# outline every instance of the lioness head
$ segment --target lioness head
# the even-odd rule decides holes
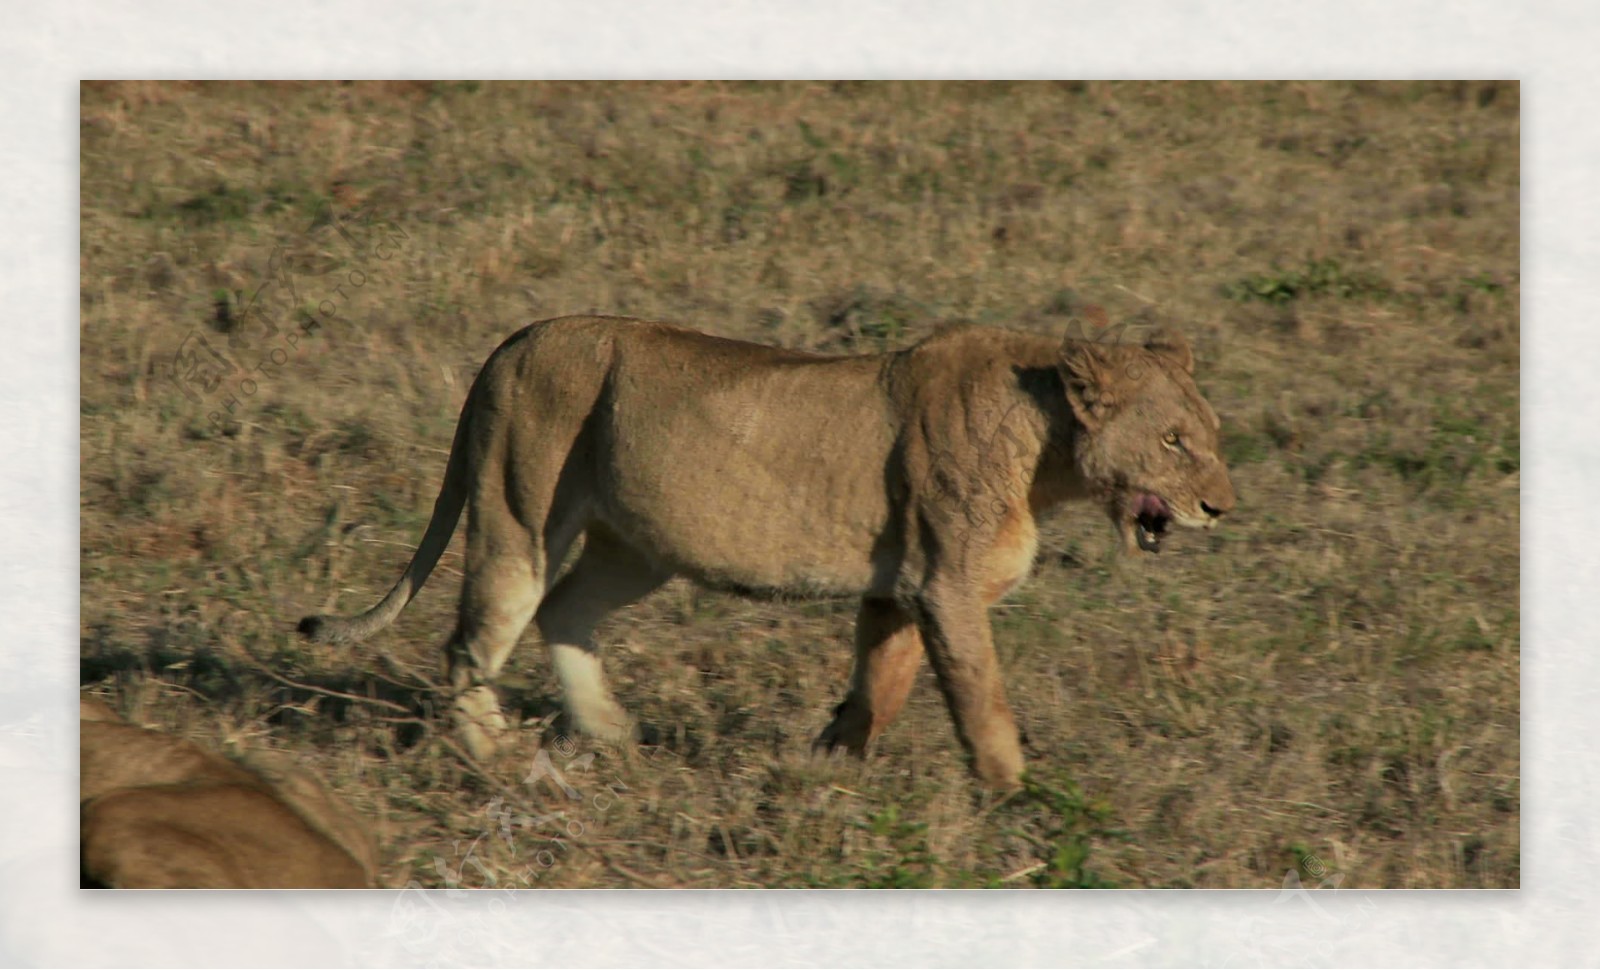
[[[1235,505],[1236,497],[1219,450],[1220,420],[1193,382],[1193,355],[1186,341],[1176,333],[1161,330],[1139,345],[1070,341],[1064,344],[1060,368],[1068,402],[1082,429],[1074,452],[1079,470],[1095,498],[1100,501],[1128,547],[1156,553],[1170,524],[1208,528]]]

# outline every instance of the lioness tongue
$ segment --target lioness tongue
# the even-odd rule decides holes
[[[1165,504],[1159,497],[1149,494],[1144,494],[1140,496],[1135,512],[1139,515],[1160,516],[1166,514]]]

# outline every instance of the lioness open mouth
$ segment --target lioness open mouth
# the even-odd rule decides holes
[[[1161,540],[1172,517],[1171,510],[1165,501],[1159,497],[1148,493],[1144,493],[1139,496],[1134,505],[1134,512],[1137,544],[1144,552],[1159,553]]]

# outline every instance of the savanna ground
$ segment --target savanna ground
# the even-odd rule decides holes
[[[389,884],[532,886],[968,886],[1281,887],[1291,872],[1309,887],[1506,887],[1519,885],[1519,92],[1515,83],[1385,84],[92,84],[81,91],[81,681],[134,719],[227,750],[276,747],[319,769],[383,834]],[[503,681],[505,705],[525,718],[515,756],[483,773],[461,760],[433,717],[438,650],[453,625],[460,538],[396,625],[359,647],[310,647],[292,634],[301,614],[365,609],[388,588],[421,538],[467,384],[502,337],[539,318],[590,311],[639,315],[779,345],[843,352],[902,346],[952,319],[1056,332],[1111,323],[1178,326],[1197,346],[1199,382],[1221,415],[1240,506],[1216,534],[1176,533],[1159,556],[1122,557],[1098,511],[1069,505],[1045,529],[1035,577],[993,611],[999,651],[1034,775],[1029,792],[998,802],[972,787],[930,672],[867,761],[811,762],[807,751],[848,680],[853,602],[753,603],[675,583],[601,629],[616,693],[644,727],[646,745],[625,750],[563,735],[553,678],[531,630]],[[239,368],[214,389],[172,381],[174,363],[213,364],[208,347]],[[275,337],[248,304],[295,284]]]

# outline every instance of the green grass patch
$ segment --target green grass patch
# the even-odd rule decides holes
[[[1344,299],[1384,300],[1396,295],[1391,285],[1375,274],[1345,269],[1335,259],[1309,260],[1299,268],[1275,268],[1266,272],[1248,275],[1223,286],[1220,291],[1225,298],[1240,302],[1259,301],[1276,304],[1284,304],[1304,298],[1322,296]]]

